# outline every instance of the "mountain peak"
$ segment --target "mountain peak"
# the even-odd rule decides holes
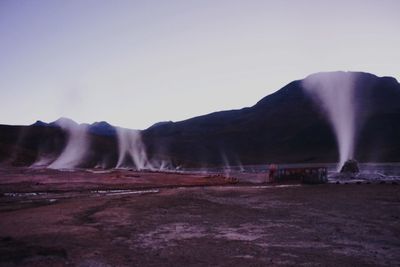
[[[73,120],[69,118],[63,117],[61,117],[55,121],[51,122],[50,125],[56,125],[60,126],[65,125],[78,125],[78,123]]]
[[[36,122],[31,125],[32,126],[48,126],[49,124],[44,122],[40,120],[37,120]]]
[[[89,132],[93,134],[109,136],[112,136],[116,134],[116,131],[114,126],[105,121],[101,121],[99,122],[95,122],[90,125],[89,126]]]
[[[105,121],[98,121],[100,122],[95,122],[90,125],[92,127],[113,127],[112,125]]]

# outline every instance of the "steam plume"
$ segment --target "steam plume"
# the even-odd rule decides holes
[[[133,130],[117,127],[116,128],[117,136],[118,140],[119,154],[117,163],[116,168],[126,167],[126,161],[131,160],[135,166],[134,167],[139,170],[146,169],[151,169],[152,167],[148,160],[146,153],[145,147],[141,139],[141,133],[137,130]]]
[[[68,139],[67,144],[60,156],[53,162],[47,167],[57,169],[65,169],[74,168],[80,164],[88,149],[87,125],[80,125],[71,120],[67,119],[59,119],[54,123],[59,126],[66,131],[68,135]]]
[[[303,82],[303,87],[311,96],[315,102],[319,104],[325,112],[334,130],[339,148],[339,168],[343,165],[345,161],[354,157],[354,149],[356,141],[356,124],[358,119],[356,112],[356,105],[354,97],[355,81],[356,77],[354,74],[338,72],[339,73],[321,73],[308,76]]]

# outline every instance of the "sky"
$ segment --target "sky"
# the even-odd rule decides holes
[[[0,0],[0,124],[27,125],[39,120],[53,121],[61,117],[68,117],[80,123],[107,121],[114,125],[137,129],[144,129],[159,121],[178,121],[221,110],[236,109],[253,105],[262,98],[276,91],[291,81],[301,79],[315,72],[344,70],[370,72],[380,76],[392,76],[400,81],[400,0],[338,0],[334,1],[314,0],[241,1],[231,0],[158,0],[127,1],[119,0]]]

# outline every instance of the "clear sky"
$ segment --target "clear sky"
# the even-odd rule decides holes
[[[102,120],[124,127],[143,129],[158,121],[181,120],[215,111],[251,106],[263,97],[277,90],[289,82],[320,71],[349,70],[371,72],[381,76],[391,76],[400,79],[400,0],[325,1],[279,0],[274,1],[230,0],[158,0],[127,1],[119,0],[0,0],[0,124],[30,124],[37,120],[52,121],[62,116],[89,123]]]

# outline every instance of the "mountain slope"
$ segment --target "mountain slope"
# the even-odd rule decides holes
[[[335,162],[338,158],[335,137],[330,124],[321,108],[315,104],[303,88],[302,81],[293,81],[275,93],[264,98],[252,107],[239,110],[225,111],[210,114],[175,123],[153,127],[143,132],[145,142],[149,147],[149,153],[155,157],[172,156],[179,164],[223,164],[227,162],[231,164],[252,164],[270,162],[322,162],[326,161]],[[358,112],[365,122],[359,132],[360,136],[356,151],[356,158],[362,161],[400,161],[400,144],[396,136],[400,136],[400,85],[395,79],[388,77],[380,78],[369,73],[339,72],[334,74],[344,78],[354,75],[356,100],[360,102]]]
[[[153,162],[170,162],[172,166],[195,167],[222,165],[255,164],[264,164],[270,162],[336,162],[338,158],[336,139],[330,123],[321,107],[316,104],[304,88],[303,81],[299,80],[290,83],[274,93],[265,97],[253,106],[237,110],[217,112],[178,122],[167,122],[157,123],[145,130],[141,131],[142,139],[149,159]],[[355,158],[361,161],[400,161],[400,85],[393,77],[378,77],[372,74],[355,72],[336,72],[332,73],[314,74],[308,77],[322,75],[342,79],[353,78],[355,87],[356,111],[360,121],[357,137]],[[0,125],[0,161],[20,165],[30,165],[42,158],[55,157],[61,153],[68,139],[68,132],[54,123],[47,124],[39,121],[31,126],[12,126]],[[90,145],[81,167],[93,167],[99,164],[103,167],[115,167],[118,157],[118,142],[115,127],[105,122],[99,122],[87,126]],[[60,123],[67,122],[72,125],[78,124],[67,119],[62,119]],[[337,88],[338,94],[342,88]]]

